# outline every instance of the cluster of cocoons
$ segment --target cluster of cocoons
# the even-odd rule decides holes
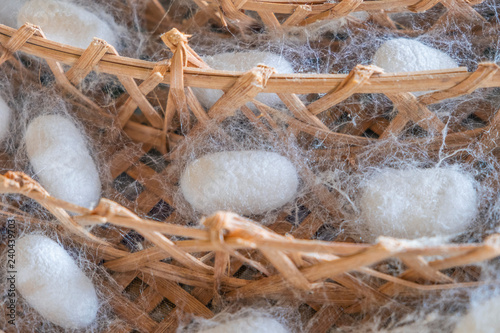
[[[9,134],[10,123],[12,111],[11,110],[5,101],[0,97],[0,142],[2,142]]]
[[[256,332],[265,333],[289,333],[289,330],[278,321],[276,319],[262,315],[252,315],[252,316],[236,319],[223,323],[211,328],[199,330],[197,333],[236,333],[234,332],[243,333],[252,333]]]
[[[206,155],[189,163],[182,174],[180,181],[180,187],[185,199],[191,204],[194,209],[204,214],[210,214],[220,210],[226,210],[245,215],[260,214],[280,207],[292,200],[296,196],[299,180],[296,169],[289,159],[274,152],[258,151],[227,151]]]
[[[423,237],[444,236],[450,236],[465,231],[472,222],[477,214],[478,207],[478,200],[473,178],[457,170],[444,168],[434,168],[430,169],[412,169],[406,170],[384,169],[367,181],[363,188],[359,201],[362,219],[374,237],[380,235],[411,239]]]
[[[459,67],[457,62],[447,54],[439,50],[433,48],[414,40],[403,38],[398,38],[389,40],[382,44],[376,52],[373,58],[373,64],[384,69],[385,72],[390,73],[409,72],[455,68]],[[427,92],[421,92],[416,95],[421,95]]]
[[[291,63],[279,55],[268,52],[253,51],[251,52],[239,52],[223,53],[212,56],[204,56],[203,59],[211,68],[218,70],[245,72],[255,67],[260,64],[266,65],[274,68],[277,73],[294,73]],[[214,105],[223,94],[222,90],[197,88],[193,88],[194,93],[202,105],[208,109]],[[281,100],[276,94],[270,93],[259,93],[255,99],[269,106],[274,107],[281,104]]]
[[[44,115],[36,118],[30,123],[25,134],[25,142],[28,156],[32,167],[42,186],[54,197],[88,208],[95,206],[100,198],[101,186],[98,170],[87,148],[85,139],[83,134],[70,119],[59,115]]]
[[[31,0],[26,2],[18,9],[19,5],[15,5],[17,12],[17,28],[28,22],[40,26],[48,39],[61,43],[82,48],[87,48],[95,36],[96,37],[103,39],[113,46],[117,47],[118,43],[116,34],[107,22],[85,8],[73,3],[70,1],[48,0]],[[13,3],[18,0],[12,0]]]
[[[496,296],[486,301],[478,304],[474,304],[467,314],[461,318],[454,329],[453,333],[495,333],[500,332],[500,317],[498,314],[498,309],[500,309],[500,296]]]
[[[16,286],[19,292],[29,305],[47,320],[66,329],[76,329],[86,327],[95,321],[99,307],[99,303],[94,286],[88,277],[83,273],[70,256],[59,244],[47,237],[39,235],[28,235],[16,240]]]

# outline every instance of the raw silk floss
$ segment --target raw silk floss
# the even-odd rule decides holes
[[[156,171],[149,177],[171,201],[176,214],[166,214],[174,224],[189,225],[218,210],[231,210],[270,227],[285,215],[292,233],[306,217],[315,221],[325,221],[312,238],[328,241],[341,240],[374,243],[379,235],[406,239],[409,246],[481,242],[487,235],[496,232],[500,203],[493,179],[498,178],[499,165],[495,155],[478,156],[478,163],[463,163],[459,153],[473,153],[472,146],[460,152],[452,151],[443,143],[432,152],[430,148],[443,133],[478,129],[487,121],[479,116],[500,106],[496,89],[483,89],[428,106],[447,127],[440,133],[424,130],[422,122],[407,125],[399,137],[389,136],[361,149],[352,163],[336,154],[331,142],[293,131],[284,119],[294,117],[277,94],[263,93],[221,122],[211,119],[195,130],[188,127],[190,121],[173,115],[169,144],[176,148],[170,156],[148,148],[148,160],[136,158],[145,146],[138,143],[134,130],[149,123],[138,108],[132,116],[133,125],[120,130],[115,119],[118,105],[125,103],[122,85],[113,77],[92,73],[78,87],[96,101],[106,114],[97,114],[75,96],[69,96],[56,86],[47,65],[34,57],[19,55],[17,66],[1,67],[0,138],[3,151],[0,168],[24,171],[40,183],[53,197],[90,209],[96,206],[100,198],[110,198],[141,214],[164,221],[165,215],[140,212],[142,185],[125,172],[112,178],[109,157],[121,148],[129,148],[130,154],[122,158],[127,161],[134,159]],[[347,73],[358,64],[373,64],[388,73],[451,69],[464,66],[473,71],[479,62],[497,60],[498,40],[490,42],[487,51],[466,24],[453,20],[416,38],[375,28],[367,13],[359,12],[348,17],[292,29],[279,36],[268,31],[251,35],[228,34],[225,39],[214,38],[216,27],[189,26],[195,32],[189,44],[212,69],[246,72],[261,63],[274,68],[277,73]],[[18,224],[18,288],[22,310],[15,330],[56,332],[67,329],[103,332],[115,327],[119,317],[113,311],[108,288],[115,288],[136,298],[152,292],[143,285],[130,283],[126,290],[112,282],[114,273],[94,258],[95,249],[61,231],[52,215],[34,202],[24,202],[21,196],[3,196],[2,205],[15,208]],[[99,2],[94,6],[84,1],[38,0],[15,1],[1,0],[0,23],[17,28],[27,21],[40,26],[50,40],[85,49],[95,36],[105,40],[122,54],[159,61],[167,55],[155,38],[147,39],[145,9],[138,5],[131,10]],[[499,306],[498,291],[473,290],[444,292],[438,297],[415,299],[405,315],[386,316],[391,309],[383,306],[362,324],[352,319],[332,331],[361,332],[411,332],[415,331],[494,332],[499,325],[493,309]],[[263,300],[251,304],[226,303],[223,296],[209,305],[213,318],[179,314],[179,332],[308,332],[312,307],[294,302]],[[364,127],[367,120],[386,123],[395,117],[395,107],[379,93],[353,96],[316,116],[327,130],[343,133]],[[423,13],[392,14],[395,24],[421,32],[439,13],[439,8]],[[149,245],[140,235],[111,226],[102,227],[123,239],[120,250],[138,251]],[[194,87],[193,93],[206,111],[216,104],[224,91]],[[474,9],[498,24],[498,3],[489,0]],[[338,199],[328,207],[313,197],[318,185],[324,185]],[[496,281],[497,263],[484,263],[477,272],[488,281]],[[399,275],[404,264],[393,260],[387,262],[387,274]],[[167,94],[157,96],[156,112],[164,113]],[[322,96],[312,94],[297,96],[306,105]],[[365,137],[377,138],[376,127],[360,130]],[[344,215],[341,221],[332,220],[330,213],[333,208]],[[250,117],[265,118],[260,128]],[[253,272],[249,269],[241,273],[251,281]],[[419,139],[420,145],[408,145],[408,139]],[[370,284],[370,278],[359,276],[359,282]],[[278,110],[274,115],[259,102]],[[176,21],[174,12],[164,17]],[[416,91],[416,97],[430,92]],[[443,33],[453,28],[454,34]]]

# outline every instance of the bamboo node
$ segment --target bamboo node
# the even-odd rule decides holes
[[[160,37],[162,40],[166,45],[166,46],[170,48],[173,53],[179,44],[179,43],[183,43],[188,44],[188,39],[192,36],[181,32],[178,29],[174,28],[161,35]]]
[[[228,252],[228,250],[224,243],[227,232],[225,229],[226,224],[232,217],[233,213],[223,212],[216,212],[215,214],[209,217],[202,219],[201,224],[208,228],[209,228],[209,240],[213,246],[220,249],[224,252]]]
[[[37,25],[32,24],[32,23],[27,22],[21,26],[18,30],[24,30],[32,32],[34,35],[43,36],[43,33],[41,27]]]
[[[38,36],[45,37],[42,32],[40,27],[30,23],[26,23],[18,29],[12,36],[6,44],[2,45],[2,49],[4,49],[4,51],[0,58],[0,65],[4,63],[8,59],[17,51],[22,48],[27,41],[34,35]]]
[[[119,216],[124,216],[128,217],[132,214],[127,214],[128,210],[116,203],[110,200],[105,198],[101,198],[97,206],[90,212],[89,216],[97,216],[105,218],[108,221],[110,217]]]
[[[408,242],[406,242],[390,237],[385,236],[381,236],[377,238],[376,242],[377,246],[378,246],[391,253],[397,253],[407,249],[407,246],[404,244]]]
[[[262,87],[263,89],[267,84],[267,82],[272,75],[272,74],[276,73],[276,69],[275,68],[264,65],[259,65],[254,69],[251,71],[255,74],[259,83]]]
[[[18,193],[28,193],[33,191],[38,192],[47,198],[49,196],[48,192],[39,184],[24,173],[19,171],[8,171],[3,175],[4,181],[2,186],[4,190],[1,192],[8,192],[14,190]]]
[[[495,251],[496,253],[500,253],[500,234],[493,234],[486,238],[485,243],[487,246],[492,247]]]

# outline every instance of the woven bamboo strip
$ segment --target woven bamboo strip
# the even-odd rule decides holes
[[[360,6],[363,0],[343,0],[337,4],[333,7],[316,15],[314,15],[304,20],[300,25],[305,25],[316,22],[320,20],[334,19],[341,17],[346,16],[355,11],[356,8]]]
[[[66,76],[72,84],[77,85],[89,74],[101,59],[108,50],[107,43],[103,40],[95,38],[90,44],[90,45],[82,54],[82,55],[74,65],[66,72]]]
[[[260,11],[256,12],[258,13],[262,20],[265,25],[270,28],[270,30],[274,32],[283,33],[283,31],[282,27],[280,23],[274,14],[275,13],[264,11]]]
[[[369,13],[371,18],[382,26],[396,29],[397,27],[387,15],[387,13],[410,12],[423,12],[441,3],[449,10],[435,23],[436,27],[448,16],[460,16],[471,23],[480,24],[485,22],[484,18],[477,13],[470,5],[474,5],[467,0],[431,0],[409,1],[379,1],[345,0],[333,3],[321,0],[307,1],[255,0],[241,1],[221,0],[214,0],[197,4],[203,12],[212,12],[212,16],[219,13],[226,16],[228,20],[223,17],[215,21],[222,21],[222,25],[226,26],[228,21],[237,28],[244,32],[249,26],[257,24],[254,19],[240,11],[240,9],[258,12],[265,26],[273,32],[282,33],[285,27],[296,25],[307,25],[315,22],[342,18],[353,21],[357,20],[349,15],[350,13],[365,11]],[[275,14],[292,14],[281,24],[276,18]]]
[[[154,276],[150,275],[145,275],[143,274],[141,278],[143,280],[147,283],[152,286],[162,295],[166,298],[170,300],[182,309],[183,311],[207,318],[211,318],[213,315],[213,313],[207,309],[207,308],[191,295],[183,289],[177,285],[167,280],[158,279]]]
[[[272,110],[273,115],[283,120],[287,123],[292,127],[296,129],[310,134],[320,139],[333,144],[338,145],[365,145],[370,143],[374,140],[368,138],[349,135],[334,132],[313,126],[307,124],[295,119],[288,116],[274,109],[267,107],[268,110]],[[259,104],[258,102],[255,104]]]
[[[309,1],[299,0],[295,1],[279,0],[249,0],[240,8],[242,9],[258,11],[258,9],[283,14],[291,14],[298,5],[311,5],[313,14],[317,14],[326,10],[335,5],[327,3],[323,0],[315,0]],[[443,1],[401,0],[383,0],[379,1],[364,1],[355,8],[354,11],[378,11],[382,10],[390,13],[410,11],[424,11],[433,7]],[[423,3],[422,6],[418,4]],[[466,1],[460,1],[464,3]]]
[[[358,93],[395,93],[413,91],[440,90],[452,88],[473,74],[467,72],[465,68],[455,69],[412,73],[378,74],[371,77],[366,84],[359,88]],[[337,88],[345,79],[348,75],[334,74],[273,74],[268,80],[267,84],[261,92],[288,93],[292,92],[296,94],[325,93]],[[74,65],[83,52],[81,49],[56,43],[34,35],[21,47],[20,51],[37,56],[44,59],[49,59],[61,62],[68,65]],[[106,53],[96,67],[96,70],[105,73],[144,80],[148,78],[156,65],[155,63],[123,57]],[[244,74],[238,73],[188,67],[184,71],[185,85],[204,88],[227,90]],[[0,25],[0,43],[4,46],[15,32],[12,28]],[[484,80],[478,88],[494,87],[500,86],[500,73],[496,72],[489,80]],[[171,84],[171,74],[167,72],[162,83]],[[394,81],[398,81],[398,85],[393,85]]]
[[[419,103],[414,95],[410,93],[401,93],[399,94],[386,94],[393,102],[398,111],[406,117],[416,123],[420,126],[426,130],[430,131],[434,131],[441,132],[445,127],[441,120],[423,104]]]
[[[19,28],[14,34],[10,40],[3,46],[5,50],[0,58],[0,64],[2,64],[17,51],[33,36],[37,33],[40,34],[40,29],[37,27],[30,24],[25,24]]]
[[[163,81],[164,74],[167,70],[166,64],[163,70],[154,71],[150,76],[139,85],[139,89],[142,94],[147,95],[159,84]],[[130,118],[137,107],[137,104],[132,97],[129,97],[120,109],[118,119],[119,124],[123,127],[127,122]]]
[[[47,59],[47,63],[53,72],[57,82],[69,93],[83,101],[85,104],[98,111],[101,116],[106,117],[107,115],[100,107],[86,96],[80,92],[77,88],[73,86],[67,78],[60,64],[56,61]],[[27,23],[18,29],[16,34],[13,39],[3,46],[6,50],[0,59],[0,65],[15,51],[19,49],[26,43],[30,36],[34,35],[46,39],[40,28],[31,24]]]
[[[414,271],[419,273],[418,274],[422,277],[432,282],[439,283],[454,283],[453,279],[431,268],[422,256],[410,256],[406,257],[402,256],[401,258],[404,264]]]
[[[306,18],[306,17],[312,13],[312,7],[309,5],[300,5],[296,7],[296,8],[290,16],[284,21],[282,26],[284,27],[297,25]]]
[[[228,89],[222,97],[212,106],[208,112],[208,115],[213,118],[216,117],[221,120],[231,115],[240,107],[250,101],[257,96],[257,94],[263,91],[270,76],[274,71],[274,69],[266,66],[259,65],[259,66],[244,74],[232,87]]]
[[[491,245],[471,246],[444,245],[439,247],[417,248],[408,248],[402,243],[386,240],[377,245],[369,246],[361,244],[332,243],[315,241],[299,240],[284,238],[279,242],[281,238],[245,220],[237,218],[233,213],[214,217],[218,219],[223,218],[223,227],[229,231],[224,237],[224,246],[231,245],[232,231],[233,229],[238,240],[234,240],[238,247],[245,248],[267,248],[277,250],[282,246],[284,250],[290,251],[290,247],[299,252],[330,253],[346,253],[343,249],[357,249],[358,253],[348,250],[351,254],[347,257],[307,267],[302,271],[308,279],[315,280],[345,272],[370,263],[382,260],[388,256],[405,254],[422,255],[450,254],[455,252],[460,253],[468,250],[470,254],[466,259],[461,255],[431,264],[436,269],[443,269],[457,265],[461,265],[479,260],[485,260],[499,254],[494,237],[486,243]],[[101,223],[119,221],[115,214],[121,215],[123,220],[128,219],[137,220],[137,222],[123,223],[135,228],[144,233],[148,228],[146,221],[135,217],[131,212],[124,214],[124,209],[119,207],[115,204],[110,204],[109,200],[104,200],[93,213],[102,216],[98,219]],[[192,237],[198,232],[199,236],[205,239],[214,236],[208,236],[207,231],[193,229],[180,226],[175,226],[162,223],[149,222],[150,226],[155,226],[158,231],[165,230],[165,232]],[[47,195],[40,196],[31,191],[27,194],[36,200],[40,200],[47,206],[59,205],[64,203],[64,207],[77,211],[84,212],[88,210],[54,199]],[[191,251],[207,251],[208,246],[204,249],[199,248],[193,243]],[[4,182],[4,193],[8,189],[12,191],[14,187]],[[208,219],[203,223],[208,226],[213,224],[214,219]],[[210,241],[213,250],[221,248],[216,244]],[[87,221],[88,217],[74,218],[79,221]],[[25,189],[14,193],[27,193]],[[458,262],[456,258],[464,258]],[[83,237],[89,237],[86,233]],[[153,253],[154,259],[157,254]],[[262,240],[258,239],[263,236]]]
[[[414,4],[408,6],[408,9],[413,12],[419,12],[426,11],[430,9],[436,5],[441,1],[439,0],[423,0],[419,1]]]
[[[376,73],[380,74],[384,71],[375,66],[368,66],[358,65],[352,70],[342,83],[329,93],[320,99],[308,105],[307,109],[316,115],[341,102],[356,92],[360,90],[363,85],[365,85],[372,75]]]

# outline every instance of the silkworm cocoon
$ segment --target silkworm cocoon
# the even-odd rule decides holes
[[[226,322],[215,327],[198,331],[198,333],[232,333],[236,332],[241,333],[253,333],[257,332],[264,333],[286,333],[290,332],[282,324],[275,319],[269,317],[263,316],[248,316],[250,317],[241,318]]]
[[[444,52],[425,45],[417,41],[404,38],[398,38],[389,40],[382,44],[376,52],[373,59],[374,64],[382,68],[387,72],[393,73],[398,72],[407,72],[453,68],[458,67],[457,62]]]
[[[93,207],[98,201],[100,197],[101,185],[98,172],[87,146],[83,135],[73,122],[67,118],[59,115],[44,115],[36,118],[29,124],[25,136],[26,147],[29,160],[42,186],[53,196],[72,203],[89,208]]]
[[[5,101],[0,97],[0,142],[8,136],[9,132],[11,117],[12,110],[11,112],[11,110]]]
[[[500,332],[500,317],[497,312],[500,308],[500,296],[496,296],[484,302],[478,304],[474,304],[467,314],[461,318],[454,330],[453,333],[496,333]]]
[[[294,73],[291,63],[279,55],[268,52],[251,51],[253,52],[245,52],[223,53],[212,56],[206,56],[202,58],[211,68],[219,70],[236,71],[247,71],[261,64],[267,65],[276,69],[277,73]],[[194,93],[200,102],[205,108],[209,109],[223,94],[222,90],[211,89],[193,88]],[[281,100],[276,94],[270,93],[259,93],[255,99],[269,106],[276,106],[280,104]]]
[[[92,283],[79,268],[75,262],[61,246],[47,237],[39,235],[28,235],[16,240],[16,286],[19,292],[29,305],[47,320],[64,328],[69,329],[82,328],[87,326],[95,320],[99,306],[95,289]]]
[[[419,169],[405,170],[385,169],[367,181],[363,189],[359,202],[362,219],[373,234],[412,239],[422,237],[454,235],[465,230],[473,220],[477,213],[477,195],[474,186],[474,181],[471,177],[456,170],[441,168]]]
[[[0,24],[7,25],[11,27],[16,27],[17,23],[17,16],[20,9],[28,0],[0,0]]]
[[[295,197],[298,185],[298,175],[295,167],[287,158],[273,152],[259,151],[228,151],[206,155],[190,163],[183,172],[180,181],[181,190],[186,200],[198,211],[205,214],[210,214],[220,210],[226,210],[246,215],[259,214],[281,207]]]
[[[444,52],[425,45],[417,41],[404,38],[398,38],[389,40],[382,44],[376,52],[373,58],[373,64],[384,69],[386,73],[408,72],[454,68],[459,67],[456,61]],[[420,92],[415,95],[421,95],[428,92]]]
[[[17,19],[18,28],[27,22],[40,26],[48,39],[65,44],[83,48],[87,48],[94,37],[103,39],[113,46],[117,47],[117,38],[115,33],[108,23],[86,9],[68,1],[48,0],[32,0],[27,2],[20,8]]]

